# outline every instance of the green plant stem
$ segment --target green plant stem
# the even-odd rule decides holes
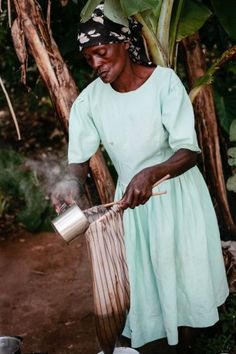
[[[160,15],[158,23],[157,36],[159,42],[164,51],[165,55],[167,59],[167,65],[169,65],[169,39],[170,27],[172,10],[174,2],[174,0],[166,0],[162,3]]]
[[[142,16],[139,12],[138,14],[135,15],[136,20],[140,23],[141,23],[143,27],[142,30],[152,57],[152,60],[155,64],[163,66],[167,66],[167,58],[162,47],[158,41],[157,38],[153,32],[147,25]]]
[[[174,71],[176,71],[177,67],[177,62],[178,52],[179,44],[180,43],[176,42],[175,47],[174,55],[170,62],[170,66],[173,67]]]
[[[178,50],[178,44],[176,41],[178,30],[179,21],[181,13],[184,3],[185,0],[179,0],[177,10],[175,15],[172,10],[172,21],[171,30],[169,38],[169,60],[170,66],[176,67],[177,58]],[[173,18],[174,16],[174,20]]]

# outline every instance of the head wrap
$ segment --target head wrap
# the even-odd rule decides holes
[[[129,23],[129,27],[114,22],[107,18],[104,14],[104,4],[102,3],[97,6],[92,14],[90,19],[83,23],[81,22],[79,26],[78,43],[79,41],[79,50],[81,51],[85,48],[105,44],[110,44],[126,42],[130,42],[129,50],[129,54],[131,59],[135,62],[141,64],[148,65],[152,65],[148,53],[146,44],[141,32],[142,25],[138,22],[132,17],[128,18]]]

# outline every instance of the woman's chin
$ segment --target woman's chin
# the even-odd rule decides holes
[[[111,81],[110,80],[105,78],[101,78],[101,79],[103,82],[104,83],[111,83]]]
[[[111,75],[113,74],[109,71],[105,72],[100,75],[101,80],[105,83],[110,83],[114,82],[114,75]]]
[[[111,83],[112,81],[109,77],[108,75],[101,75],[100,77],[103,82],[106,83]]]

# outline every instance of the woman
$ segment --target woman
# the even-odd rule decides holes
[[[146,55],[138,33],[139,25],[135,24],[135,36],[133,37],[128,28],[113,22],[104,17],[103,4],[97,7],[89,21],[81,24],[79,39],[80,49],[90,65],[99,75],[80,95],[74,103],[71,111],[69,131],[69,172],[73,180],[78,178],[81,185],[86,180],[88,169],[88,161],[98,148],[101,140],[118,173],[118,179],[115,198],[125,210],[124,214],[125,242],[131,292],[131,305],[123,335],[131,339],[131,345],[136,348],[158,339],[166,337],[170,345],[178,344],[178,327],[207,327],[213,325],[218,319],[217,307],[225,301],[228,291],[216,218],[206,185],[196,165],[199,149],[194,128],[193,110],[187,94],[177,75],[171,69],[152,66]],[[153,184],[167,174],[172,177],[161,184],[161,190],[167,190],[167,195],[151,197],[152,191],[158,191],[159,187],[153,188]],[[68,196],[64,195],[63,199],[70,203]]]

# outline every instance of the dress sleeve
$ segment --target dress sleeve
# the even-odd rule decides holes
[[[182,83],[178,77],[172,69],[171,74],[170,80],[169,89],[166,95],[163,100],[162,109],[162,122],[165,128],[169,134],[169,144],[172,149],[176,151],[182,148],[188,149],[193,151],[200,152],[197,140],[194,124],[195,123],[194,116],[193,108],[189,97]]]
[[[89,111],[89,107],[86,101],[86,97],[84,98],[81,94],[81,98],[80,95],[73,104],[71,110],[69,120],[69,135],[68,158],[68,163],[82,163],[88,160],[97,150],[99,146],[100,142],[100,138]]]

